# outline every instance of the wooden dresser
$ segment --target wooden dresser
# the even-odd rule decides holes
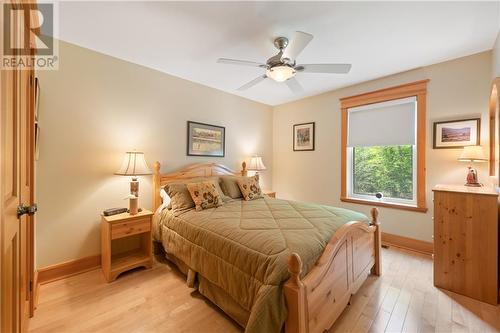
[[[434,195],[434,283],[436,287],[446,289],[491,304],[497,304],[499,296],[499,254],[498,241],[499,237],[498,220],[498,194],[490,187],[472,187],[448,185],[438,185],[433,189]]]

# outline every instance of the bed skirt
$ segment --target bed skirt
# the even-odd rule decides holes
[[[202,274],[196,273],[195,289],[196,287],[200,293],[214,304],[243,328],[245,327],[250,315],[250,313],[243,308],[235,301],[222,289],[201,275]],[[184,275],[188,276],[189,266],[180,259],[173,255],[168,253],[164,248],[162,243],[154,241],[155,254],[160,255],[164,255],[165,258],[174,264]]]

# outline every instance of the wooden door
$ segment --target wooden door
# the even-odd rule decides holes
[[[0,298],[1,302],[0,317],[0,332],[18,332],[26,330],[27,319],[30,315],[30,301],[34,299],[31,291],[33,272],[33,254],[32,219],[27,215],[18,216],[17,210],[20,205],[31,206],[33,195],[33,169],[34,123],[33,78],[34,72],[32,68],[1,70],[0,79],[1,92],[0,97],[1,110],[0,121],[0,194],[0,275],[1,285]],[[11,36],[15,39],[21,39],[23,31],[22,21],[14,21],[11,30]],[[2,36],[5,27],[0,27],[0,36]],[[0,17],[3,17],[3,7],[0,11]]]

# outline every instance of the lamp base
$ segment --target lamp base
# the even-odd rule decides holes
[[[135,197],[133,196],[129,198],[129,214],[132,215],[136,215],[138,212],[138,197]]]
[[[474,187],[479,187],[484,186],[478,182],[477,170],[469,166],[468,169],[467,177],[466,178],[466,182],[465,186]]]
[[[130,184],[130,194],[135,195],[137,197],[138,197],[139,187],[139,183],[137,177],[132,177]]]

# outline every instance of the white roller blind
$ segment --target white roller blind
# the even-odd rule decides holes
[[[415,96],[407,98],[372,104],[348,109],[348,147],[371,146],[400,145],[414,145],[416,136],[416,110],[417,104]]]

